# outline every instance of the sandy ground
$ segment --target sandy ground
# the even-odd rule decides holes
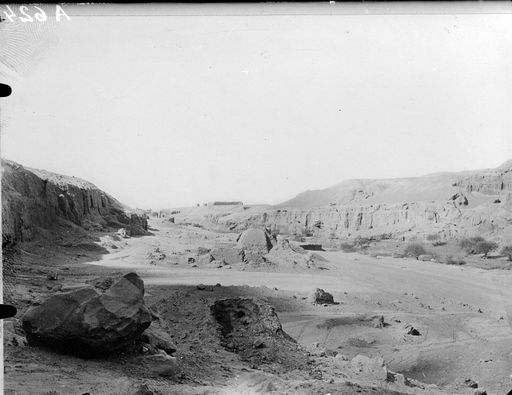
[[[103,249],[79,254],[69,246],[48,254],[47,258],[64,277],[64,283],[74,284],[104,273],[135,271],[145,280],[148,300],[155,302],[181,286],[191,286],[187,292],[196,292],[195,284],[222,284],[223,293],[264,297],[274,305],[285,331],[305,347],[332,350],[351,358],[359,354],[382,357],[391,370],[426,383],[435,384],[448,393],[472,394],[474,390],[464,384],[465,378],[471,378],[490,394],[504,394],[512,389],[512,273],[508,270],[487,270],[471,267],[452,266],[410,259],[378,258],[352,253],[329,251],[319,253],[328,260],[324,266],[329,270],[283,268],[275,267],[265,271],[240,264],[222,268],[199,264],[195,267],[187,263],[187,258],[196,256],[197,248],[233,244],[236,234],[216,233],[191,226],[181,227],[159,219],[151,221],[152,236],[119,240],[105,234],[96,242]],[[83,361],[73,357],[59,356],[48,350],[34,350],[30,347],[16,348],[6,345],[6,393],[36,393],[36,380],[46,383],[39,393],[108,393],[114,388],[119,388],[119,393],[126,393],[134,387],[133,375],[129,377],[117,361]],[[205,363],[205,380],[193,375],[169,393],[218,393],[218,388],[232,388],[232,393],[243,392],[238,381],[249,380],[243,375],[254,374],[229,353],[225,355],[219,351],[214,355],[229,368],[221,380],[216,368]],[[30,275],[37,277],[34,272],[11,287],[12,298],[26,300],[21,310],[29,306],[28,300],[44,295],[45,280],[30,281]],[[327,383],[324,387],[313,386],[304,393],[386,393],[382,390],[354,389],[338,383],[334,388]],[[324,307],[312,305],[306,298],[317,287],[332,293],[339,304]],[[382,328],[373,327],[371,317],[383,315],[386,325]],[[36,262],[42,250],[31,250],[25,262]],[[422,334],[415,336],[407,335],[410,324]],[[154,251],[164,253],[164,257],[155,261]],[[160,381],[149,378],[145,381],[157,386]],[[74,371],[60,370],[64,364]],[[203,386],[199,391],[194,379]],[[63,265],[72,267],[63,273]],[[47,377],[53,377],[54,388]],[[34,296],[28,295],[32,286]],[[136,367],[132,367],[133,373],[138,374]]]

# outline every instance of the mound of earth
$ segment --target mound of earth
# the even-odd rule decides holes
[[[239,248],[225,247],[218,247],[212,249],[209,254],[208,260],[211,262],[214,261],[218,264],[234,265],[243,262],[245,258],[245,254],[243,250]]]
[[[265,257],[267,261],[276,265],[283,265],[310,269],[311,268],[316,268],[320,262],[324,262],[327,260],[318,254],[309,252],[303,249],[302,247],[293,245],[286,239],[283,238],[278,240],[276,244]]]
[[[143,333],[151,324],[151,314],[144,302],[144,282],[134,273],[130,273],[111,285],[109,280],[95,286],[86,286],[73,291],[57,294],[51,297],[38,306],[29,309],[24,315],[22,321],[24,330],[28,341],[33,344],[44,344],[63,351],[86,356],[103,354],[108,353],[123,347]],[[104,288],[105,292],[101,293],[96,290]]]
[[[243,360],[248,361],[257,366],[266,363],[278,362],[289,369],[302,368],[306,365],[306,355],[299,347],[295,340],[282,330],[281,324],[272,306],[258,298],[245,298],[238,297],[216,300],[211,307],[211,311],[215,319],[219,324],[224,347],[240,355]]]
[[[270,236],[266,230],[255,228],[250,228],[241,233],[237,240],[237,247],[244,252],[245,261],[250,262],[259,263],[264,261],[263,258],[272,248],[272,244]]]

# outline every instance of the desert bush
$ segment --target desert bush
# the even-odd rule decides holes
[[[429,234],[426,236],[426,240],[429,241],[435,241],[439,239],[439,234],[433,233],[435,234]]]
[[[445,263],[447,264],[454,265],[462,265],[466,264],[466,263],[462,257],[452,257],[451,255],[447,255],[445,259]]]
[[[349,242],[343,242],[341,243],[340,244],[340,249],[344,252],[355,252],[356,250],[356,248],[354,244]]]
[[[358,247],[359,248],[365,248],[369,247],[372,240],[369,238],[358,235],[354,240],[354,246]]]
[[[421,255],[427,254],[427,252],[424,247],[421,243],[409,243],[405,248],[403,253],[407,256],[411,256],[417,258]]]
[[[459,241],[459,246],[469,254],[483,254],[486,258],[488,253],[498,248],[498,244],[492,241],[488,241],[482,237],[478,236],[474,236],[476,237],[465,238]]]
[[[389,240],[393,238],[393,234],[391,233],[383,233],[379,235],[374,238],[379,241],[384,240]]]
[[[507,256],[509,261],[512,261],[512,245],[507,245],[502,248],[500,253],[503,255]]]

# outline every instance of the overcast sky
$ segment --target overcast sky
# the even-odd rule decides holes
[[[130,206],[145,208],[173,207],[216,200],[240,200],[251,203],[279,203],[307,189],[325,188],[348,178],[385,178],[423,175],[428,173],[495,167],[512,157],[512,16],[508,14],[432,14],[372,15],[372,12],[347,15],[314,15],[268,15],[269,8],[248,9],[240,16],[210,15],[182,16],[192,9],[167,7],[157,9],[163,16],[99,16],[98,8],[91,17],[73,15],[73,8],[68,8],[72,21],[50,24],[38,34],[40,57],[35,50],[31,65],[22,72],[3,67],[4,75],[11,74],[12,96],[1,101],[2,156],[28,166],[85,178]],[[139,7],[134,13],[149,14]],[[344,8],[336,4],[331,10]]]

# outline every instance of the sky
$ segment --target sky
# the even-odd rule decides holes
[[[358,5],[328,4],[305,11],[292,5],[239,7],[193,6],[130,7],[65,7],[72,20],[0,27],[1,76],[13,86],[12,96],[0,100],[1,155],[24,165],[87,179],[129,206],[143,208],[179,207],[218,200],[241,200],[248,203],[280,203],[306,190],[325,188],[350,178],[385,178],[418,176],[430,173],[495,167],[512,158],[512,19],[510,3],[501,15],[482,8],[477,12],[440,10],[430,13],[419,7],[381,12]]]

